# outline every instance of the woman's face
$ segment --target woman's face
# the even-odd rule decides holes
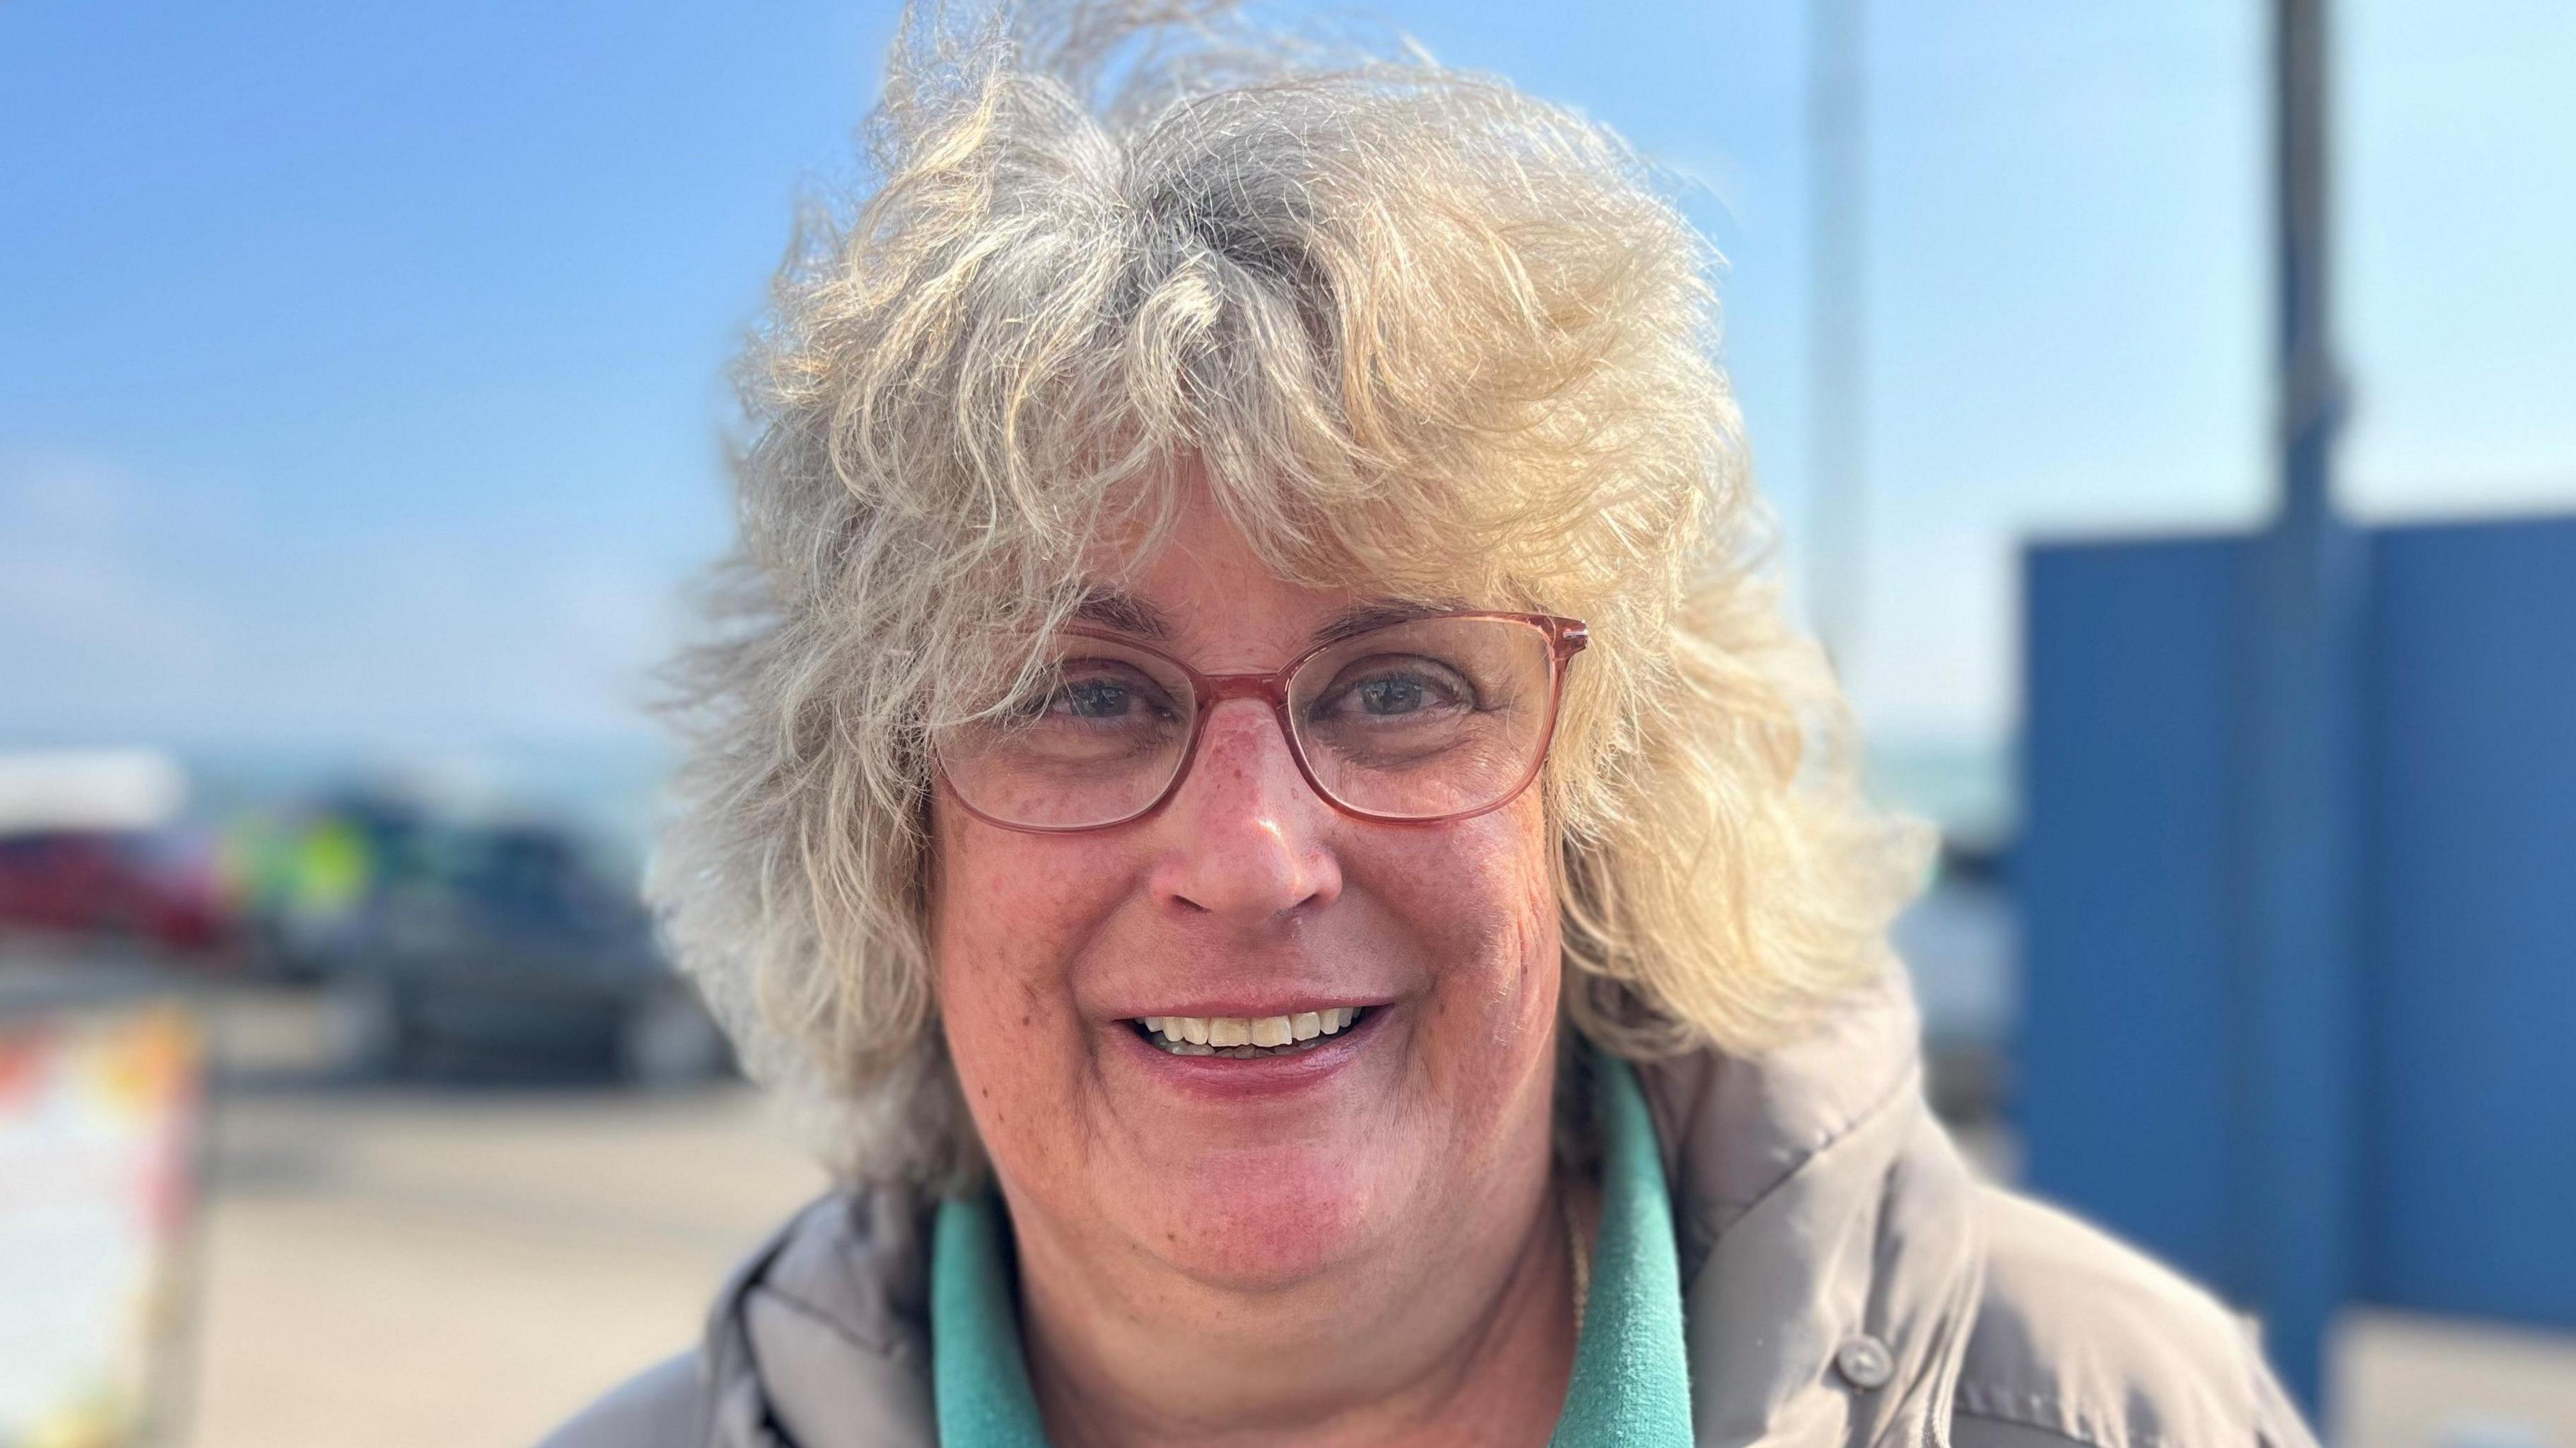
[[[1253,1290],[1291,1285],[1341,1265],[1440,1258],[1439,1235],[1482,1195],[1535,1196],[1548,1156],[1560,945],[1539,790],[1475,819],[1400,826],[1344,817],[1308,788],[1267,705],[1232,699],[1212,711],[1188,777],[1161,812],[1112,829],[1056,836],[1004,831],[935,794],[933,933],[945,1030],[964,1092],[1021,1231],[1090,1261],[1166,1266],[1208,1285]],[[1301,587],[1273,576],[1213,506],[1200,502],[1124,591],[1134,611],[1166,625],[1157,646],[1210,674],[1279,669],[1362,595]],[[1169,1053],[1135,1024],[1144,1017],[1262,1018],[1358,1007],[1359,1024],[1300,1052],[1251,1060]]]

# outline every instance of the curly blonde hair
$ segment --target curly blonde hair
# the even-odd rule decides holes
[[[1704,1046],[1751,1053],[1795,1034],[1889,966],[1884,926],[1920,882],[1921,830],[1872,813],[1857,791],[1846,710],[1819,653],[1784,622],[1716,337],[1710,254],[1635,154],[1598,124],[1398,46],[1371,50],[1257,29],[1217,3],[1129,1],[908,12],[865,143],[875,182],[849,205],[810,213],[738,374],[748,424],[735,466],[740,542],[710,596],[710,632],[677,663],[677,713],[690,745],[650,884],[671,941],[758,1076],[822,1107],[825,1158],[844,1178],[961,1186],[982,1168],[941,1038],[925,924],[929,732],[991,700],[1080,601],[1105,541],[1158,537],[1192,476],[1283,578],[1584,618],[1593,644],[1572,672],[1542,795],[1555,838],[1569,1019],[1605,1049],[1637,1059]]]

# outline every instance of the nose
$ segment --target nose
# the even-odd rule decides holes
[[[1238,699],[1220,704],[1209,713],[1189,775],[1158,821],[1170,842],[1148,876],[1155,898],[1184,913],[1212,915],[1240,925],[1260,926],[1337,899],[1342,882],[1337,859],[1326,841],[1333,810],[1306,784],[1274,715],[1258,701]]]

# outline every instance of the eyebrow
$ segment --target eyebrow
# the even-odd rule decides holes
[[[1336,642],[1377,628],[1454,610],[1461,606],[1453,603],[1383,598],[1350,606],[1337,613],[1313,631],[1312,638],[1315,643]]]
[[[1071,611],[1074,619],[1144,639],[1168,642],[1176,633],[1165,613],[1154,604],[1118,590],[1103,587],[1091,590]],[[1335,613],[1312,631],[1311,640],[1317,643],[1337,642],[1373,629],[1454,610],[1462,606],[1452,602],[1380,598],[1351,605]]]
[[[1163,612],[1153,604],[1125,593],[1105,588],[1094,588],[1073,609],[1071,616],[1078,620],[1139,637],[1160,641],[1170,640],[1173,632]]]

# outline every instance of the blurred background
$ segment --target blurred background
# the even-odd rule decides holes
[[[724,362],[755,315],[799,198],[841,183],[896,15],[893,3],[146,6],[107,0],[0,2],[0,1445],[524,1442],[638,1364],[686,1345],[723,1270],[819,1185],[657,954],[633,888],[667,751],[641,712],[691,577],[726,541]],[[1874,788],[1943,829],[1942,876],[1900,931],[1926,1007],[1939,1101],[1993,1170],[2085,1207],[2256,1309],[2334,1441],[2382,1448],[2576,1448],[2576,1078],[2558,1049],[2576,1016],[2576,475],[2576,7],[2547,0],[2167,0],[2145,7],[1984,0],[1390,1],[1366,14],[1612,124],[1662,166],[1725,256],[1726,346],[1797,604],[1827,640],[1869,730]]]

